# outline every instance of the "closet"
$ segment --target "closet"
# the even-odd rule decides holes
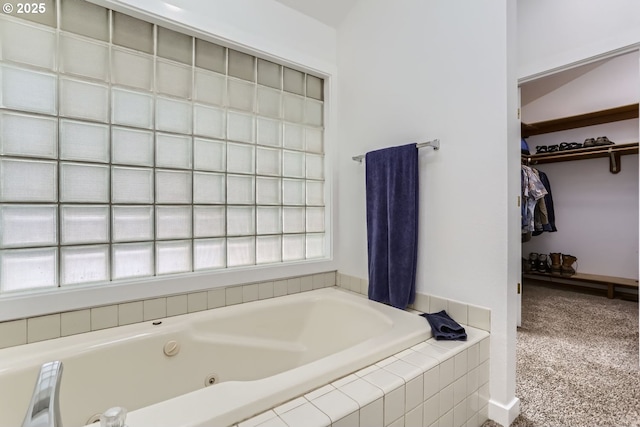
[[[638,269],[638,145],[640,130],[638,119],[638,101],[640,97],[640,59],[638,52],[634,52],[595,62],[521,84],[522,124],[521,133],[528,143],[532,155],[522,155],[522,162],[547,174],[552,191],[557,232],[545,232],[522,244],[523,264],[531,252],[545,254],[559,252],[577,257],[576,269],[578,273],[574,279],[533,273],[522,277],[557,283],[580,285],[605,290],[610,298],[614,292],[637,298]],[[605,136],[615,144],[541,153],[535,148],[571,143],[584,144],[585,139]],[[593,284],[601,278],[616,277],[621,286],[602,286]]]

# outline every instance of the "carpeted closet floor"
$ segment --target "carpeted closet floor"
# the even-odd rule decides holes
[[[640,385],[638,323],[638,303],[568,290],[526,283],[523,289],[522,316],[522,326],[517,333],[517,376],[516,395],[521,401],[521,414],[510,427],[553,426],[589,427],[602,426],[640,426]],[[499,424],[489,421],[482,427],[493,427]]]

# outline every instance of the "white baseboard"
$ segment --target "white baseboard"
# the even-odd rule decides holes
[[[493,400],[489,400],[489,418],[500,424],[504,427],[509,427],[510,425],[520,413],[520,401],[518,397],[514,397],[514,399],[506,405],[500,403]]]

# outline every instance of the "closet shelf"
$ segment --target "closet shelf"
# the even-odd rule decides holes
[[[639,117],[639,103],[629,105],[573,116],[551,120],[528,124],[524,123],[521,124],[521,135],[525,138],[531,136],[572,129],[600,124],[637,118]]]
[[[608,157],[610,161],[610,172],[615,174],[620,172],[620,158],[624,155],[638,154],[639,150],[639,145],[637,141],[633,143],[619,144],[584,148],[548,153],[525,155],[521,156],[522,163],[529,165],[535,165],[547,163],[565,162],[568,161]]]

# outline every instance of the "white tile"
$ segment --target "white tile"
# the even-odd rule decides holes
[[[331,421],[327,415],[322,412],[310,403],[306,403],[280,415],[280,417],[288,426],[293,427],[303,426],[308,427],[328,427],[331,425]]]
[[[449,300],[448,303],[448,308],[447,312],[451,318],[460,324],[465,325],[468,323],[468,305],[458,302]]]
[[[80,310],[69,312],[61,313],[61,336],[65,336],[88,332],[91,330],[91,322],[90,309]]]
[[[354,374],[350,374],[331,383],[331,385],[335,387],[335,388],[339,388],[343,386],[359,379],[359,377]]]
[[[312,283],[313,289],[320,289],[324,287],[324,278],[322,274],[314,274],[312,277]]]
[[[450,384],[442,389],[439,393],[439,410],[440,414],[445,414],[453,408],[454,404],[454,385]]]
[[[378,362],[375,365],[381,368],[382,368],[395,362],[398,360],[395,356],[391,356]]]
[[[359,411],[356,411],[332,423],[332,427],[357,427],[360,423],[360,416]]]
[[[232,305],[239,304],[243,302],[242,297],[243,299],[243,290],[242,286],[237,286],[233,287],[226,288],[226,306]]]
[[[413,349],[422,353],[428,356],[435,358],[442,363],[444,361],[452,357],[457,352],[449,350],[447,348],[434,344],[437,342],[434,340],[428,340],[424,346],[417,347],[413,347]]]
[[[423,405],[422,404],[405,414],[405,427],[423,427]]]
[[[479,385],[478,378],[479,380],[478,373],[479,372],[478,368],[473,368],[475,369],[470,370],[468,374],[467,375],[467,395],[471,395],[473,393],[478,391]]]
[[[243,298],[243,303],[248,302],[255,301],[259,299],[259,285],[257,284],[249,284],[251,285],[246,285],[242,286]]]
[[[425,400],[438,393],[440,389],[439,376],[439,366],[436,366],[426,371],[425,372],[423,377],[424,379],[424,398]]]
[[[91,309],[91,330],[93,331],[113,327],[118,326],[118,305],[112,305],[110,306],[96,307]]]
[[[491,311],[488,309],[471,305],[468,305],[468,325],[477,328],[490,332],[491,328]]]
[[[156,298],[152,299],[143,301],[144,321],[157,319],[166,317],[166,298]]]
[[[356,372],[355,371],[355,375],[360,376],[358,377],[363,377],[371,373],[379,370],[380,369],[378,366],[374,365],[371,365]]]
[[[484,405],[483,407],[482,405],[478,415],[478,420],[479,424],[484,422],[489,419],[488,414],[488,405]]]
[[[486,338],[479,342],[479,363],[489,359],[490,355],[490,338]]]
[[[384,427],[384,410],[383,399],[379,398],[373,402],[363,407],[360,411],[360,427]]]
[[[476,390],[476,392],[472,393],[468,396],[466,400],[467,408],[467,418],[470,418],[474,416],[479,410],[480,409],[479,404],[479,394]]]
[[[313,280],[312,276],[305,276],[299,279],[301,279],[301,292],[311,291],[313,288]]]
[[[451,410],[446,413],[442,415],[438,421],[438,426],[441,427],[452,427],[454,422],[453,415],[453,410]]]
[[[27,319],[22,319],[20,320],[4,322],[0,323],[0,348],[10,347],[25,344],[27,343]]]
[[[208,294],[205,290],[205,292],[199,292],[189,293],[187,296],[187,310],[189,313],[206,310],[208,307]]]
[[[292,278],[287,280],[287,292],[288,294],[299,293],[301,292],[301,281],[299,277],[297,278]]]
[[[264,299],[273,298],[274,296],[274,283],[272,282],[263,282],[258,285],[259,299]]]
[[[463,350],[463,351],[457,354],[454,358],[454,378],[456,379],[460,378],[465,375],[468,371],[467,350]]]
[[[288,288],[286,280],[280,280],[274,282],[274,294],[273,292],[274,297],[282,296],[287,295]]]
[[[188,313],[188,297],[185,293],[181,295],[178,295],[167,297],[167,317],[180,315]]]
[[[310,402],[325,414],[328,415],[332,422],[337,421],[359,410],[359,405],[353,400],[338,390],[333,390],[314,399]]]
[[[466,427],[478,427],[485,423],[484,422],[480,423],[479,421],[478,423],[478,414],[477,412],[471,416],[468,420],[465,426]]]
[[[481,386],[482,385],[488,382],[490,377],[490,364],[488,359],[487,361],[486,361],[479,365],[478,370],[478,382]]]
[[[279,417],[275,417],[268,420],[260,424],[256,427],[288,427],[286,423],[280,418]]]
[[[61,336],[61,318],[59,313],[51,315],[35,317],[27,319],[27,341],[30,343],[49,339],[58,338]]]
[[[277,417],[277,415],[274,411],[270,410],[253,417],[238,424],[238,427],[256,427],[267,421]]]
[[[478,366],[479,362],[479,351],[480,345],[481,344],[477,343],[468,348],[467,351],[467,357],[468,369],[472,369]]]
[[[304,395],[304,396],[307,400],[311,401],[330,392],[335,390],[334,386],[328,384],[312,391]]]
[[[439,397],[437,394],[426,400],[423,406],[423,423],[425,427],[430,426],[437,421],[440,415],[439,408]]]
[[[210,309],[222,307],[226,306],[226,291],[223,287],[222,289],[217,289],[211,290],[207,292],[208,296],[208,308]]]
[[[439,312],[443,310],[447,311],[448,309],[448,300],[441,298],[433,296],[430,296],[429,313],[435,313]]]
[[[286,412],[290,411],[308,402],[304,397],[298,397],[283,404],[273,409],[276,414],[281,415]]]
[[[419,368],[424,372],[438,365],[438,360],[425,354],[412,350],[411,352],[401,357],[401,361],[402,360],[415,366]]]
[[[420,405],[424,402],[424,383],[423,376],[421,375],[407,382],[405,388],[405,413],[410,411]]]
[[[356,377],[356,379],[340,386],[339,390],[351,398],[358,403],[361,408],[383,397],[383,393],[381,389],[366,381],[360,378]]]
[[[366,279],[360,279],[360,289],[359,293],[366,296],[368,295],[369,285],[369,281]]]
[[[396,389],[386,393],[384,397],[384,401],[385,425],[388,425],[393,422],[400,417],[405,413],[405,389],[403,386]]]
[[[118,325],[125,325],[142,322],[143,320],[143,301],[135,301],[137,302],[124,303],[118,305]]]
[[[465,400],[454,407],[454,422],[453,426],[460,427],[464,427],[467,420],[467,405]]]
[[[413,306],[415,309],[424,313],[428,313],[429,311],[429,299],[430,299],[429,295],[427,295],[420,293],[416,293],[415,298],[415,300]]]
[[[455,381],[453,385],[454,387],[454,406],[460,403],[466,398],[467,394],[467,379],[466,375],[465,375]]]
[[[440,372],[439,381],[440,389],[442,389],[450,384],[454,381],[454,372],[455,366],[453,358],[450,358],[440,363]]]
[[[324,273],[324,277],[325,281],[324,286],[327,287],[331,287],[336,285],[336,273],[337,272],[334,271],[330,272]]]
[[[480,412],[482,412],[483,408],[487,405],[490,397],[490,387],[488,382],[478,388],[478,393]]]
[[[423,371],[419,368],[401,360],[395,359],[393,362],[383,367],[394,374],[403,378],[405,382],[407,382],[418,377],[422,375]]]

